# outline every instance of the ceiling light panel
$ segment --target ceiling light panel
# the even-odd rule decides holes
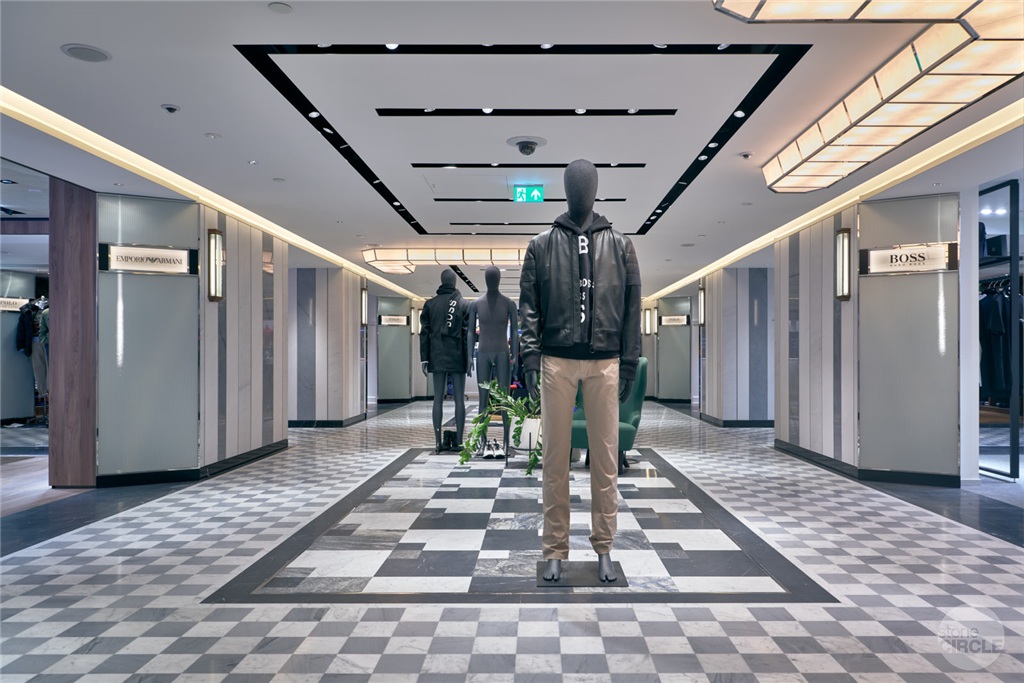
[[[456,266],[461,265],[519,267],[523,262],[526,250],[513,248],[495,248],[451,249],[447,248],[385,249],[364,249],[362,255],[367,265],[389,274],[405,274],[414,273],[416,265],[433,265]]]
[[[844,17],[846,3],[823,0],[814,3],[765,0],[755,5],[714,0],[715,8],[748,22],[812,21],[874,21],[941,22],[930,25],[761,168],[769,189],[791,192],[800,187],[811,189],[806,183],[786,180],[788,176],[838,179],[909,140],[1024,73],[1024,0],[965,0],[900,2],[883,0],[855,3],[858,7]],[[819,175],[811,169],[802,169],[805,163],[848,162],[836,168],[837,174]]]

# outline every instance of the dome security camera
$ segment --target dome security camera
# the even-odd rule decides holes
[[[522,156],[531,156],[538,148],[547,144],[547,140],[541,137],[533,136],[518,136],[507,139],[506,141],[507,144],[517,149]]]
[[[520,153],[524,156],[529,156],[533,154],[536,150],[537,146],[537,142],[530,140],[524,140],[517,143],[517,147]]]
[[[162,104],[161,107],[164,110],[169,114],[174,114],[180,111],[181,107],[177,105],[173,104]]]
[[[740,157],[745,160],[749,160],[753,156],[752,152],[745,151],[745,152],[738,153]]]

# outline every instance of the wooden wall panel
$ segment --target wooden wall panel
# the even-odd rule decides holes
[[[49,221],[46,219],[18,219],[11,218],[0,220],[0,234],[7,235],[45,235],[49,234]]]
[[[50,267],[50,417],[49,484],[60,487],[93,487],[96,482],[96,348],[97,236],[96,193],[51,176],[50,183],[49,259]]]

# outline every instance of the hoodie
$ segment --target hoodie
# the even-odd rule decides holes
[[[593,351],[590,347],[592,337],[594,273],[593,260],[593,252],[590,248],[593,234],[601,230],[611,228],[611,224],[607,219],[594,211],[583,226],[578,226],[570,217],[568,213],[564,213],[554,220],[554,225],[574,234],[579,262],[580,312],[580,338],[575,346],[551,351],[550,355],[575,359],[603,359],[616,357],[617,353]]]

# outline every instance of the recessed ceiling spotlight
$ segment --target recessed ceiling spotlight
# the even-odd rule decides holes
[[[285,182],[285,178],[279,177],[275,177],[272,179],[274,183],[275,182],[281,183]]]
[[[444,166],[441,168],[446,169],[457,169],[458,167],[454,165],[447,165],[449,166]]]
[[[494,45],[492,44],[482,44],[483,47],[491,47]]]
[[[474,235],[477,235],[477,233],[475,232],[473,232],[469,234],[476,236]]]
[[[376,179],[372,181],[372,184],[377,184],[381,182],[380,179]]]
[[[585,114],[587,110],[582,108],[578,108],[574,110],[576,114]]]
[[[114,186],[118,187],[122,187],[125,185],[122,183],[114,183]]]
[[[431,107],[429,108],[425,108],[423,111],[426,113],[431,113],[435,111],[435,108]]]
[[[1000,209],[996,209],[994,213],[997,215],[1005,215],[1008,211],[1004,208],[998,208]]]
[[[339,146],[339,149],[344,149],[349,148],[349,145],[347,144],[343,144]]]
[[[0,179],[0,183],[5,184],[11,185],[13,184],[17,184],[17,182],[9,179],[2,179],[1,181]]]
[[[496,167],[499,166],[499,163],[495,162],[493,162],[490,164],[492,167]]]
[[[610,163],[610,167],[617,167],[618,165],[617,161],[612,163]]]
[[[734,117],[738,118],[742,118],[746,116],[745,112],[742,111],[742,110],[738,110],[733,113]]]
[[[95,47],[82,44],[66,44],[61,47],[61,51],[68,56],[78,60],[93,63],[109,61],[112,57],[108,52]]]
[[[286,3],[280,2],[272,2],[268,4],[268,9],[273,12],[279,14],[287,14],[292,12],[292,7]]]
[[[991,209],[989,208],[985,208],[980,210],[980,214],[983,215],[989,215],[993,213]]]
[[[545,50],[549,49],[553,47],[553,44],[541,44],[540,47]]]
[[[654,47],[658,49],[663,49],[667,48],[667,45],[665,44],[653,44]]]
[[[700,238],[704,238],[707,236],[703,234],[700,234],[696,237]]]
[[[723,43],[716,48],[720,51],[727,49],[732,44]]]
[[[716,142],[712,142],[708,144],[709,149],[710,148],[717,148],[719,145],[720,144]]]
[[[507,272],[508,269],[506,268],[502,268],[501,267],[500,272]]]
[[[331,47],[333,45],[329,43],[319,43],[318,42],[317,47],[322,49]]]
[[[703,161],[708,159],[707,155],[700,155],[697,159]]]
[[[321,129],[326,133],[329,134],[333,134],[334,132],[334,131],[328,128],[325,127]]]
[[[218,139],[222,137],[220,134],[211,132],[209,132],[204,134],[204,138],[205,137],[209,139]]]
[[[938,187],[938,186],[942,186],[942,183],[940,182],[937,182],[933,183],[933,186]]]
[[[400,202],[399,202],[396,201],[391,203],[395,206],[400,206]]]
[[[661,209],[657,209],[656,208],[655,213],[661,213],[664,211]]]
[[[308,117],[314,119],[319,117],[320,113],[316,111],[315,111],[308,113]]]
[[[630,114],[634,114],[638,112],[639,110],[640,109],[632,108],[631,109],[627,109],[627,113]]]
[[[257,165],[259,161],[255,160],[249,160],[248,163],[250,165]]]
[[[481,111],[485,114],[490,114],[495,110],[492,108],[481,108],[483,109]]]
[[[385,44],[385,47],[389,50],[396,50],[399,46],[399,44]]]

